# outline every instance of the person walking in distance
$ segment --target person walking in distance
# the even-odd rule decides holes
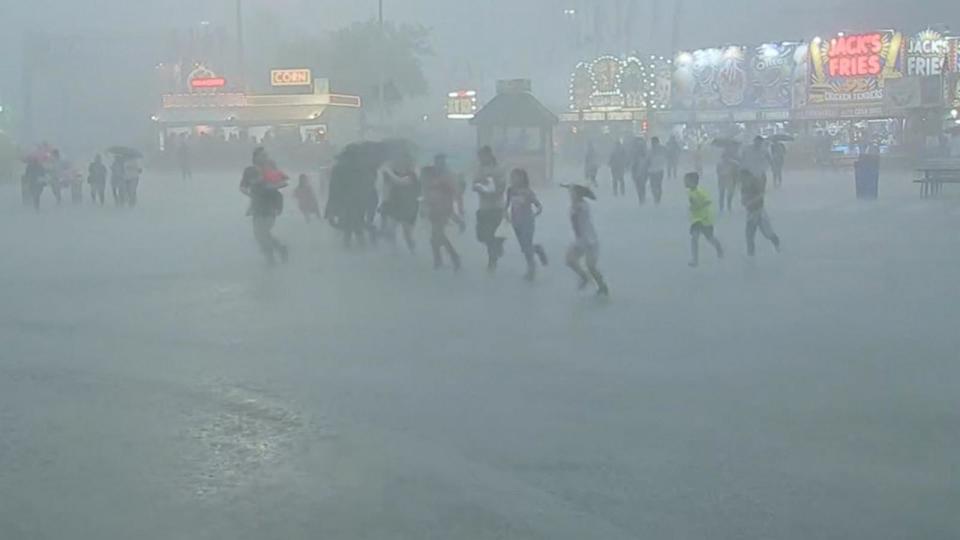
[[[677,178],[680,156],[682,149],[680,143],[675,135],[671,135],[666,145],[666,154],[667,178],[673,179]]]
[[[748,256],[755,256],[755,237],[758,229],[773,245],[778,252],[781,245],[780,239],[773,229],[771,223],[764,206],[764,201],[767,179],[766,172],[771,163],[771,156],[764,147],[764,139],[758,136],[754,140],[753,144],[744,149],[741,161],[740,185],[742,202],[747,212],[746,223],[746,239]]]
[[[685,186],[688,190],[689,212],[691,224],[690,228],[691,242],[691,259],[689,266],[696,268],[699,264],[699,239],[702,235],[716,250],[718,258],[723,258],[724,253],[721,245],[714,235],[714,222],[709,195],[699,186],[700,176],[696,171],[685,174],[684,181]]]
[[[613,192],[613,196],[618,196],[625,195],[625,176],[629,158],[622,142],[618,140],[615,144],[609,159],[608,163],[611,173]]]
[[[252,217],[254,237],[268,264],[274,265],[278,254],[283,263],[288,261],[288,248],[272,234],[272,229],[283,208],[283,197],[279,189],[284,183],[277,180],[278,175],[283,175],[277,169],[264,148],[259,147],[254,150],[252,162],[244,171],[240,185],[240,191],[250,199],[250,205],[247,214]]]
[[[425,213],[431,227],[431,245],[434,269],[440,269],[443,265],[443,252],[445,249],[455,272],[460,270],[461,264],[461,258],[446,234],[446,228],[451,221],[456,222],[462,232],[465,228],[465,223],[463,219],[463,202],[460,189],[456,181],[446,164],[446,155],[440,154],[434,157],[434,164],[423,168],[421,172],[421,178],[423,186],[423,201]]]
[[[597,286],[597,294],[601,296],[609,296],[609,291],[606,282],[597,267],[600,247],[598,237],[592,221],[588,200],[595,200],[595,195],[589,187],[575,184],[568,186],[571,200],[570,219],[575,239],[568,249],[566,256],[567,266],[579,277],[579,289],[584,289],[593,280]],[[580,266],[583,259],[586,263],[587,271]]]
[[[774,140],[771,145],[770,151],[771,153],[771,167],[773,176],[774,186],[777,188],[781,187],[783,182],[783,171],[785,163],[785,158],[787,150],[786,146],[781,140]]]
[[[105,190],[107,178],[107,170],[105,165],[103,164],[101,156],[98,153],[88,167],[88,183],[90,187],[92,201],[96,204],[103,206],[105,197]]]
[[[667,161],[666,150],[662,145],[658,137],[651,138],[651,146],[648,158],[648,176],[650,185],[650,189],[654,199],[655,204],[659,204],[662,198],[663,182],[667,167]]]
[[[137,196],[140,177],[143,171],[138,158],[133,155],[124,160],[123,167],[124,183],[122,188],[126,203],[131,207],[137,206]]]
[[[186,135],[185,134],[180,137],[177,147],[177,159],[183,181],[192,180],[192,157],[191,152]]]
[[[503,219],[504,199],[506,184],[503,172],[489,146],[484,146],[478,153],[479,166],[472,187],[474,192],[478,193],[479,205],[476,215],[476,236],[479,242],[485,245],[487,251],[488,261],[487,267],[489,271],[495,271],[498,261],[503,256],[503,245],[505,238],[496,236],[496,231]]]
[[[506,215],[513,228],[527,265],[527,270],[524,279],[532,281],[536,273],[536,257],[542,265],[546,266],[548,261],[545,251],[541,245],[534,242],[536,218],[542,213],[543,207],[530,185],[529,177],[525,169],[517,168],[511,172],[510,186],[507,192]]]
[[[632,155],[630,162],[631,175],[636,191],[638,199],[638,203],[642,206],[645,202],[646,196],[646,186],[648,175],[648,169],[649,165],[648,161],[646,141],[641,136],[634,139]]]
[[[110,168],[110,182],[112,195],[116,206],[121,206],[125,204],[124,191],[124,158],[117,153],[114,158]]]
[[[592,141],[588,142],[585,160],[585,177],[592,187],[597,187],[597,177],[599,172],[600,164],[596,149]]]
[[[724,147],[716,168],[718,181],[719,207],[721,215],[725,210],[732,213],[732,203],[737,186],[740,167],[736,146],[731,145]]]

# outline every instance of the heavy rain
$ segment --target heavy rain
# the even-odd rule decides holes
[[[960,351],[957,270],[960,265],[960,43],[960,10],[946,1],[493,0],[482,2],[423,0],[0,0],[0,390],[0,539],[505,539],[960,539]]]

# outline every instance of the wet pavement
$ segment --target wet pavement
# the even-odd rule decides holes
[[[0,186],[0,472],[0,539],[167,539],[358,538],[381,539],[786,538],[950,539],[960,537],[960,377],[956,269],[960,263],[960,193],[922,201],[903,173],[885,175],[879,202],[857,203],[847,175],[807,172],[788,175],[786,187],[769,197],[769,210],[786,249],[778,256],[763,242],[754,262],[743,256],[742,211],[718,219],[717,232],[730,255],[720,262],[703,246],[701,269],[688,269],[685,200],[678,183],[668,185],[664,206],[639,208],[632,197],[611,201],[605,188],[594,210],[603,248],[601,262],[614,294],[608,302],[576,292],[572,276],[559,264],[570,234],[563,191],[547,189],[538,234],[553,259],[533,285],[522,281],[523,263],[512,239],[498,275],[485,275],[483,254],[470,233],[453,237],[466,259],[463,273],[432,272],[425,229],[416,257],[388,249],[344,253],[326,224],[304,224],[291,201],[276,230],[293,246],[290,265],[269,269],[258,259],[233,176],[198,176],[193,186],[162,176],[145,177],[139,209],[50,207],[38,215],[20,207],[15,186]]]

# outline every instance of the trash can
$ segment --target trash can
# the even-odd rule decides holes
[[[864,154],[854,163],[856,198],[862,200],[874,200],[878,198],[879,173],[880,169],[880,156],[873,154]]]

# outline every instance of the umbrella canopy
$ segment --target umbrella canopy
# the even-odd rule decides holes
[[[137,159],[143,157],[143,155],[140,151],[130,147],[122,146],[113,146],[107,149],[108,153],[114,154],[120,157]]]
[[[724,137],[719,137],[712,140],[712,145],[717,147],[724,148],[736,148],[742,145],[742,143],[735,139]]]

